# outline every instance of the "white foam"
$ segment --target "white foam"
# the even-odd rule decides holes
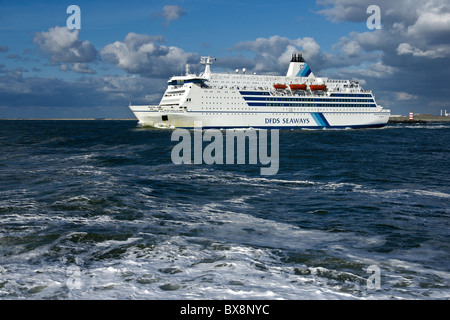
[[[17,245],[15,249],[21,253],[5,259],[0,272],[5,285],[0,290],[0,297],[39,298],[48,297],[82,299],[341,299],[398,298],[419,297],[422,291],[432,297],[445,297],[445,289],[422,289],[417,284],[418,274],[431,275],[448,281],[450,275],[442,270],[431,271],[417,262],[410,262],[415,256],[429,259],[429,253],[417,249],[401,251],[397,250],[388,255],[370,251],[386,243],[385,236],[366,236],[350,232],[335,233],[317,230],[306,230],[290,224],[238,212],[234,207],[249,209],[248,200],[252,197],[246,194],[233,197],[226,203],[219,202],[167,205],[162,211],[172,218],[168,220],[155,217],[150,213],[132,221],[117,221],[110,215],[73,216],[65,214],[58,215],[32,214],[25,215],[11,214],[6,217],[9,222],[42,222],[42,228],[51,223],[75,223],[90,227],[133,229],[133,236],[122,240],[70,241],[87,235],[85,231],[69,232],[50,244],[26,251],[23,246]],[[202,178],[208,181],[264,187],[269,193],[272,184],[285,184],[288,189],[308,188],[336,191],[343,189],[386,197],[416,194],[428,197],[449,198],[447,193],[437,191],[400,189],[392,190],[378,190],[358,184],[301,180],[273,179],[261,177],[247,177],[227,172],[219,172],[208,169],[192,170],[192,179]],[[365,273],[360,270],[342,270],[320,264],[325,257],[364,267],[374,264],[380,266],[385,285],[380,292],[367,292],[364,287]],[[81,268],[81,290],[69,290],[66,285],[69,262]],[[283,262],[277,252],[313,256],[312,260],[297,262]],[[58,200],[53,204],[86,203],[93,199],[91,195],[77,195]],[[153,189],[144,187],[137,190],[139,199],[149,205],[154,206]],[[57,261],[45,259],[53,247],[68,251],[68,256]],[[178,174],[164,174],[150,178],[178,181]],[[48,264],[37,269],[30,261],[41,261]],[[2,201],[2,205],[19,205],[23,199],[16,203]],[[117,255],[107,256],[113,249],[120,249]],[[395,289],[398,283],[405,284],[406,289]],[[165,222],[157,227],[158,234],[152,232],[158,222]],[[297,270],[309,270],[305,274]],[[28,279],[25,284],[19,279]],[[420,293],[411,293],[412,288]]]
[[[449,126],[445,124],[433,123],[429,123],[427,124],[402,124],[390,125],[383,128],[388,129],[432,129],[430,130],[439,129],[447,129],[450,127]]]
[[[421,190],[413,190],[412,193],[419,195],[434,197],[443,198],[450,198],[450,194],[442,192],[437,191]]]
[[[446,199],[450,198],[450,194],[446,192],[415,189],[406,189],[402,188],[385,190],[370,188],[358,185],[354,185],[353,190],[354,192],[370,194],[374,195],[374,196],[390,198],[395,197],[410,197],[414,195],[430,197],[442,198]],[[351,184],[348,185],[351,186]]]

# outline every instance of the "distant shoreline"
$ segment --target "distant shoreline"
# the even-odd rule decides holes
[[[418,115],[414,115],[413,120],[409,120],[409,116],[391,116],[388,123],[418,123],[439,122],[450,122],[450,117],[438,116],[436,116],[428,114],[422,114]]]

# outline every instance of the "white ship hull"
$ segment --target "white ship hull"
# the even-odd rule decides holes
[[[247,113],[223,113],[185,112],[151,111],[154,107],[150,106],[130,106],[138,120],[140,125],[164,128],[193,128],[200,125],[205,129],[210,128],[226,129],[229,128],[241,128],[292,129],[310,129],[333,128],[372,128],[385,126],[389,119],[390,113],[385,111],[373,112],[302,112],[280,113],[269,112]]]
[[[240,74],[212,73],[210,69],[212,58],[202,58],[202,63],[206,65],[205,72],[198,76],[187,71],[185,76],[175,76],[168,80],[168,87],[158,106],[129,106],[141,125],[172,128],[192,128],[200,126],[204,128],[266,128],[289,129],[304,128],[308,129],[329,128],[359,128],[382,127],[389,121],[390,112],[377,104],[371,91],[362,89],[356,81],[316,78],[300,54],[294,54],[286,76],[249,75],[244,72]]]

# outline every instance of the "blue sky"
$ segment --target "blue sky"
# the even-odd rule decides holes
[[[373,89],[380,104],[391,109],[393,114],[407,114],[411,109],[418,113],[439,114],[441,109],[450,110],[450,98],[448,92],[450,64],[450,4],[448,0],[431,0],[423,2],[410,0],[376,0],[236,1],[145,1],[139,0],[117,1],[21,1],[1,0],[0,5],[0,118],[70,118],[89,117],[112,118],[134,118],[128,108],[129,103],[157,104],[171,75],[183,73],[185,64],[189,63],[193,71],[202,71],[198,57],[205,55],[216,56],[217,62],[212,68],[218,71],[229,71],[243,67],[258,73],[285,74],[289,63],[286,58],[293,49],[302,51],[315,75],[359,80],[365,89]],[[73,4],[81,8],[81,30],[70,30],[66,28],[67,7]],[[366,22],[370,15],[366,11],[372,3],[380,7],[381,29],[368,29]]]

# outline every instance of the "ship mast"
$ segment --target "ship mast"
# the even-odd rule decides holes
[[[216,60],[215,58],[208,56],[206,57],[201,57],[201,64],[205,65],[205,69],[204,73],[205,77],[209,77],[209,76],[211,73],[210,65]]]

